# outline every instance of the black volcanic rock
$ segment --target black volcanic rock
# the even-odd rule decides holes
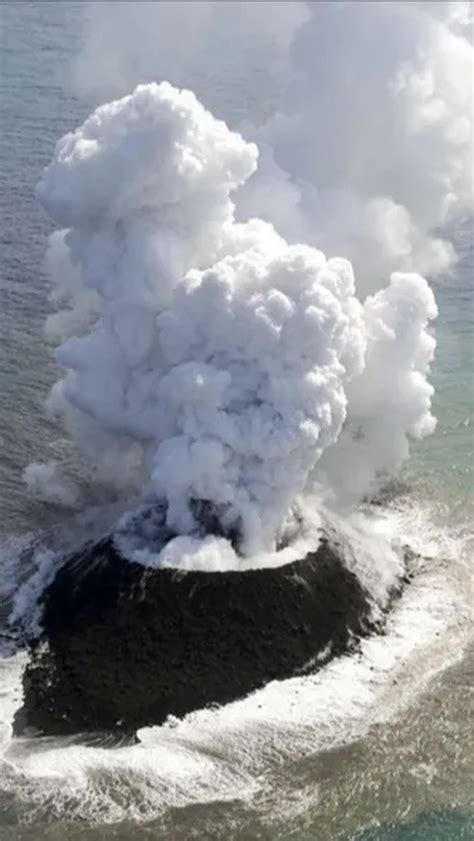
[[[145,568],[120,556],[111,539],[106,539],[69,558],[43,594],[42,636],[32,644],[30,662],[24,675],[24,705],[16,720],[17,733],[29,725],[49,734],[118,729],[132,732],[139,726],[160,723],[170,714],[178,716],[210,704],[221,704],[243,696],[274,679],[281,679],[310,670],[349,648],[361,636],[372,630],[369,598],[355,575],[346,567],[339,551],[323,539],[318,549],[301,560],[279,567],[244,571],[208,572]]]

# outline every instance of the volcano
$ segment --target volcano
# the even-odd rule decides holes
[[[209,705],[223,704],[242,697],[270,682],[313,671],[331,659],[355,647],[360,638],[377,629],[369,595],[352,570],[347,548],[333,535],[321,535],[318,547],[302,559],[276,567],[218,572],[147,567],[122,557],[112,535],[68,557],[42,596],[42,634],[30,643],[31,658],[24,675],[24,703],[14,722],[18,733],[29,727],[49,735],[89,731],[124,731],[132,734],[138,727],[162,723],[169,715],[178,716]]]

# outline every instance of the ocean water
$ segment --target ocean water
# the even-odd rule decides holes
[[[385,636],[367,641],[358,656],[343,658],[314,676],[271,685],[250,698],[219,710],[201,711],[169,726],[143,730],[138,745],[111,746],[74,740],[10,740],[7,726],[0,730],[0,823],[0,841],[56,839],[207,839],[330,841],[406,841],[474,839],[474,778],[472,598],[474,399],[474,338],[473,239],[469,220],[455,234],[460,260],[451,276],[435,282],[440,315],[436,327],[438,346],[432,377],[438,426],[434,435],[416,446],[405,476],[410,491],[380,512],[375,527],[408,542],[429,557],[391,618]],[[74,95],[70,69],[81,41],[82,3],[3,3],[0,7],[0,124],[0,208],[1,212],[0,315],[0,641],[0,719],[7,721],[17,703],[22,657],[2,634],[18,584],[37,566],[47,567],[48,530],[60,523],[70,536],[78,525],[70,516],[27,495],[21,472],[30,461],[66,458],[64,432],[47,417],[42,404],[58,373],[41,329],[50,307],[42,262],[50,226],[34,200],[34,187],[58,137],[81,121],[91,108]],[[219,102],[220,84],[209,70],[198,83],[218,113],[238,119],[242,105],[239,96]],[[70,474],[80,473],[80,463],[68,454]]]

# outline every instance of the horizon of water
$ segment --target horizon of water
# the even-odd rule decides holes
[[[408,704],[421,660],[415,659],[385,686],[380,659],[390,661],[403,634],[418,633],[407,605],[402,606],[388,641],[389,651],[374,643],[365,662],[343,664],[348,676],[329,672],[324,687],[280,687],[276,702],[270,692],[262,696],[269,719],[257,718],[263,737],[270,732],[287,760],[253,796],[257,773],[231,739],[225,711],[212,720],[212,729],[223,735],[203,748],[211,772],[219,775],[220,802],[215,803],[196,769],[196,738],[192,722],[180,728],[181,754],[169,750],[167,732],[144,737],[150,759],[164,763],[169,777],[159,777],[159,785],[175,787],[173,806],[153,824],[143,826],[140,837],[176,841],[182,838],[297,839],[366,839],[370,841],[434,838],[433,832],[449,832],[438,839],[473,838],[472,821],[474,806],[467,782],[472,771],[473,737],[468,728],[474,660],[471,646],[460,661],[460,630],[443,630],[442,618],[451,606],[439,583],[452,577],[458,546],[468,556],[474,510],[473,476],[474,394],[473,347],[474,326],[473,243],[471,226],[467,221],[456,236],[460,259],[451,276],[433,284],[440,313],[435,327],[438,345],[431,380],[435,386],[434,411],[439,423],[434,435],[415,446],[406,474],[413,491],[406,507],[394,517],[411,534],[418,532],[418,549],[436,551],[436,543],[454,554],[451,562],[438,568],[436,581],[430,589],[430,571],[417,596],[432,603],[433,640],[426,643],[433,665],[419,678],[424,691],[413,705]],[[66,449],[62,431],[44,412],[44,400],[58,373],[41,329],[50,307],[42,262],[50,226],[34,200],[34,188],[58,138],[82,120],[91,108],[74,96],[69,75],[79,42],[83,10],[80,3],[33,3],[1,5],[0,182],[2,262],[0,273],[1,408],[0,413],[0,507],[3,548],[3,577],[15,576],[14,560],[27,536],[54,526],[65,515],[26,494],[21,472],[30,461],[61,459]],[[68,837],[86,840],[137,837],[134,820],[152,816],[153,769],[133,785],[139,753],[119,755],[116,767],[103,757],[93,769],[102,797],[85,804],[82,786],[69,794],[72,824],[68,824],[68,807],[55,793],[27,782],[28,770],[37,773],[44,746],[26,759],[18,745],[21,779],[0,768],[0,838],[47,839]],[[346,744],[314,739],[314,753],[304,754],[300,750],[307,728],[316,726],[311,716],[297,724],[292,718],[293,691],[329,702],[331,674],[339,691],[355,694],[351,712],[362,711],[368,722]],[[82,770],[91,759],[81,746],[56,745],[41,773],[52,775],[76,762]],[[399,713],[372,715],[368,696],[374,689],[391,710],[403,695]],[[82,810],[90,822],[119,821],[106,829],[77,823]],[[213,765],[212,750],[228,757],[229,771]],[[369,663],[375,675],[373,687],[359,672]],[[177,796],[196,786],[201,800]],[[287,718],[276,723],[275,710],[281,702]],[[240,756],[241,775],[230,764]],[[245,706],[239,708],[243,719],[251,714]],[[466,584],[460,576],[455,585],[460,589]],[[353,719],[341,711],[341,722]],[[333,726],[342,727],[336,713]],[[272,822],[272,810],[280,816]]]

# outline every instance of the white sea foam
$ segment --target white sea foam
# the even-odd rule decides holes
[[[271,684],[240,701],[215,709],[197,711],[180,720],[171,717],[164,726],[141,729],[139,745],[108,749],[77,744],[69,740],[15,739],[6,750],[2,786],[26,801],[30,816],[41,817],[52,807],[55,815],[103,823],[124,820],[147,821],[169,809],[199,803],[240,799],[263,810],[266,802],[272,802],[271,790],[276,768],[363,737],[372,725],[390,718],[415,699],[438,671],[460,658],[467,635],[472,593],[467,592],[471,581],[466,538],[436,527],[426,518],[426,513],[411,501],[378,515],[372,525],[376,534],[411,542],[418,540],[418,548],[434,554],[432,558],[420,562],[415,578],[390,615],[385,635],[364,640],[358,653],[337,658],[318,673]]]
[[[24,554],[31,546],[34,540],[34,533],[25,533],[21,535],[8,535],[2,538],[0,542],[0,567],[1,571],[0,590],[0,602],[8,600],[12,596],[18,585],[19,574],[21,567],[21,561]]]

